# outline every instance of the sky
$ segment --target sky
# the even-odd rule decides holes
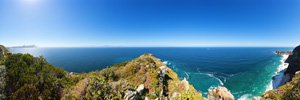
[[[300,0],[0,0],[0,43],[6,46],[35,45],[42,47],[96,47],[100,46],[145,47],[240,47],[294,47],[300,44]]]

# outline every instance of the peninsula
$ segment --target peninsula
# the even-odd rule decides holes
[[[25,45],[21,46],[18,46],[6,47],[7,49],[20,48],[34,48],[38,46],[35,45]]]

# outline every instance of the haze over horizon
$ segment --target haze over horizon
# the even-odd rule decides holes
[[[294,47],[300,44],[300,19],[300,1],[296,0],[235,0],[174,0],[125,0],[52,0],[0,0],[0,43],[6,46],[35,45],[42,47],[91,47],[104,46],[143,47],[236,47]]]

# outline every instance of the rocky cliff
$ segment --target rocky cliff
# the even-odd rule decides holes
[[[286,74],[290,75],[290,77],[293,77],[294,74],[295,76],[295,72],[300,70],[300,46],[297,46],[293,51],[292,55],[291,55],[287,58],[286,63],[289,63],[289,65],[285,73]]]
[[[234,100],[234,96],[226,89],[228,88],[222,87],[217,87],[212,90],[209,89],[208,92],[209,92],[207,97],[208,97],[209,100]]]
[[[299,71],[295,73],[295,75],[289,83],[288,81],[285,85],[281,86],[278,88],[274,90],[272,90],[267,92],[262,95],[261,95],[260,99],[262,100],[266,99],[279,100],[300,100],[300,71]]]
[[[290,81],[274,90],[271,90],[263,94],[259,99],[267,99],[284,100],[300,100],[300,46],[298,46],[292,51],[292,55],[289,55],[289,56],[285,62],[290,64],[287,66],[289,67],[285,70],[284,74],[291,76],[289,77]],[[287,54],[285,53],[280,53],[283,54]],[[256,97],[255,99],[257,99]]]

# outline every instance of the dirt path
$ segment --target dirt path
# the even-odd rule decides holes
[[[88,79],[86,78],[82,80],[76,84],[76,87],[75,85],[73,89],[75,90],[75,94],[79,96],[82,96],[83,94],[83,97],[86,91],[85,90],[88,84]]]

